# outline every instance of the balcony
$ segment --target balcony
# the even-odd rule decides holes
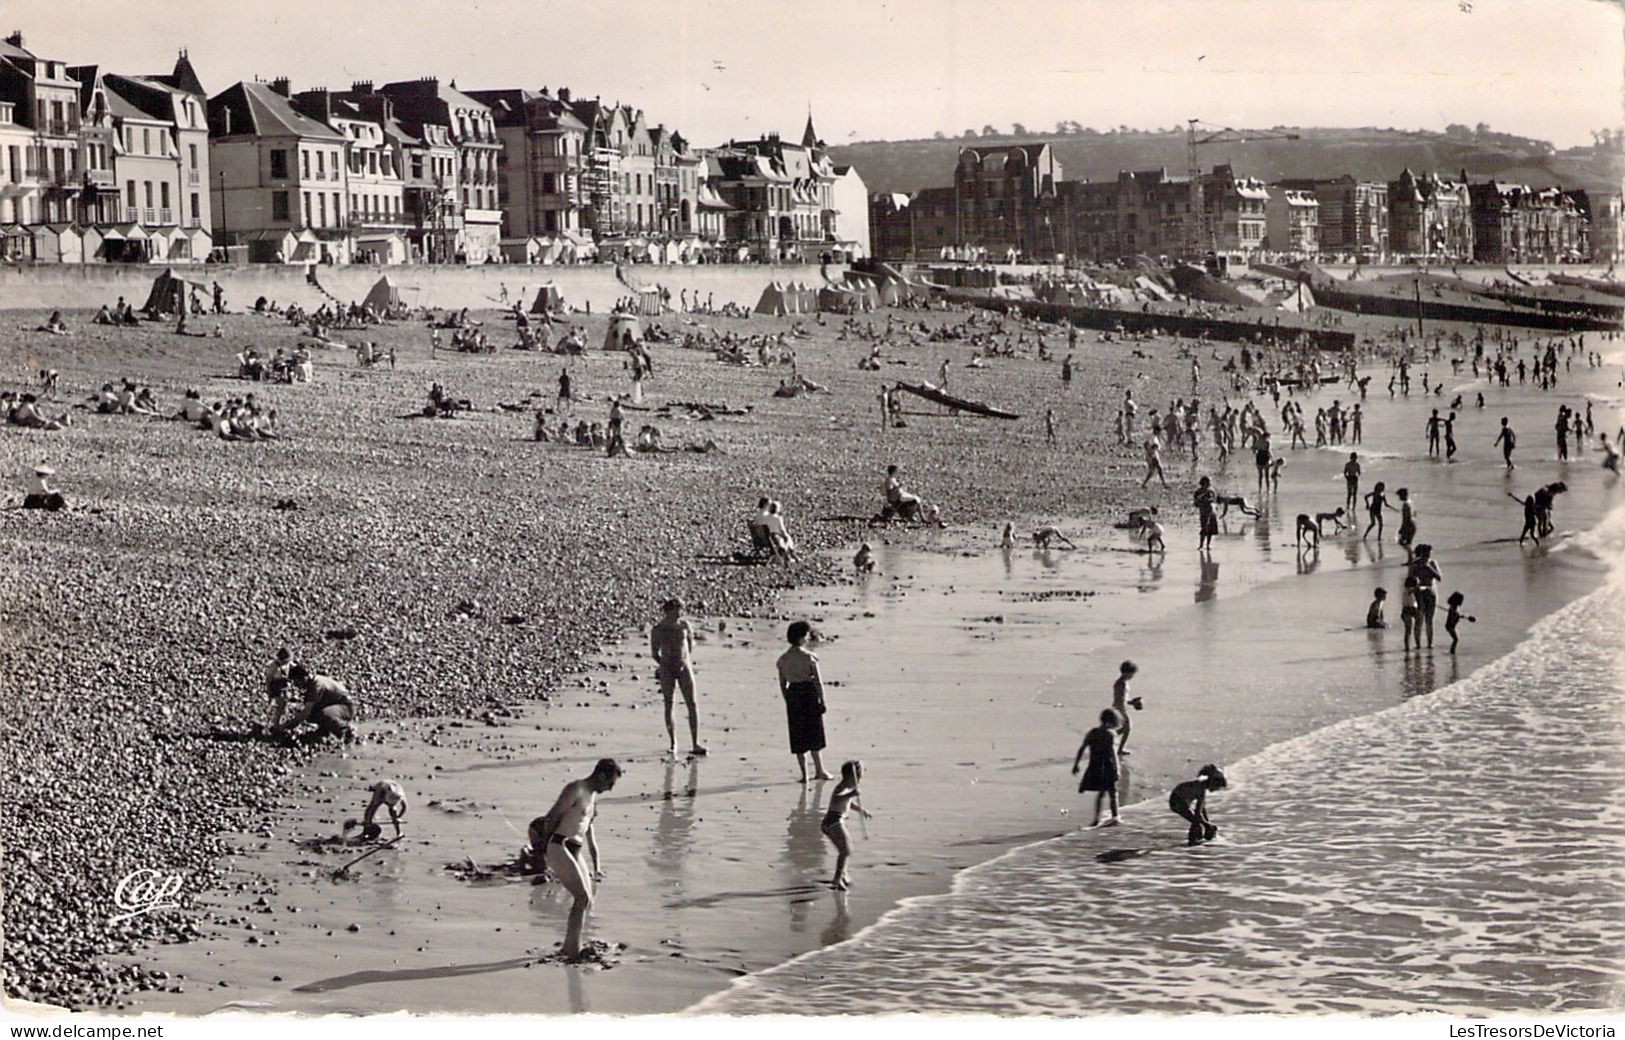
[[[184,226],[189,229],[198,229],[202,226],[200,217],[193,216],[186,219]]]
[[[187,171],[187,184],[194,186],[200,184],[201,178],[200,171],[196,169],[191,169]]]
[[[161,208],[157,211],[158,225],[172,225],[176,223],[173,214],[173,210],[168,208]]]
[[[71,137],[77,135],[78,127],[64,120],[46,119],[38,122],[36,126],[36,133],[46,136]]]
[[[100,188],[108,188],[116,186],[113,172],[109,170],[87,169],[84,173],[84,181],[88,186]]]

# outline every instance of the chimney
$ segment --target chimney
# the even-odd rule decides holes
[[[368,96],[374,94],[374,85],[372,80],[363,80],[361,81],[354,81],[351,88],[352,92],[359,95]]]
[[[20,48],[24,48],[24,38],[21,30],[15,30],[5,38],[5,42],[13,46]]]
[[[572,100],[570,89],[567,87],[560,87],[557,96],[561,102],[568,103]]]
[[[271,80],[268,85],[272,91],[279,94],[285,98],[291,97],[291,83],[288,77],[278,77]]]

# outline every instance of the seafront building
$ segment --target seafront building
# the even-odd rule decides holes
[[[351,260],[351,237],[348,225],[348,139],[334,128],[302,113],[292,102],[288,79],[269,82],[240,82],[208,100],[211,162],[215,171],[215,238],[223,245],[243,249],[243,258],[252,262],[295,263],[342,263]]]
[[[1589,255],[1586,215],[1574,197],[1556,188],[1532,189],[1528,186],[1491,180],[1469,185],[1475,260],[1486,263],[1559,263],[1581,260]]]
[[[707,151],[709,186],[730,209],[725,214],[726,239],[738,259],[774,262],[811,262],[827,259],[847,259],[859,254],[857,239],[841,236],[868,224],[854,218],[843,224],[836,200],[836,183],[841,177],[809,118],[800,143],[791,143],[772,132],[757,140],[735,141]]]
[[[1625,257],[1625,211],[1625,200],[1621,193],[1597,192],[1579,190],[1571,193],[1587,227],[1587,243],[1590,257],[1594,262],[1614,265]]]
[[[407,132],[421,139],[427,126],[445,127],[447,139],[456,151],[455,184],[451,186],[461,225],[455,238],[455,261],[476,264],[499,259],[502,233],[502,216],[498,201],[497,159],[501,148],[490,108],[458,90],[454,81],[444,84],[433,76],[413,80],[387,84],[377,89],[392,101],[396,118]]]
[[[209,258],[272,263],[555,263],[599,257],[661,262],[802,261],[864,257],[1116,261],[1127,257],[1203,255],[1239,263],[1267,256],[1498,263],[1616,262],[1625,252],[1625,216],[1619,191],[1573,191],[1404,171],[1387,184],[1341,176],[1266,183],[1222,164],[1192,180],[1164,169],[1123,171],[1113,180],[1070,181],[1045,141],[960,148],[949,187],[870,195],[858,170],[835,162],[809,116],[799,144],[773,134],[702,149],[632,105],[575,97],[568,88],[462,90],[435,77],[293,93],[287,79],[239,83],[209,98],[183,49],[169,74],[136,75],[39,56],[16,31],[0,41],[0,259],[41,262],[196,262]]]
[[[1417,176],[1407,166],[1397,179],[1388,184],[1390,223],[1390,248],[1392,258],[1456,262],[1469,262],[1474,256],[1471,202],[1465,174],[1454,182],[1432,173]]]
[[[1273,186],[1268,189],[1268,198],[1265,205],[1266,227],[1264,246],[1268,252],[1277,256],[1303,259],[1316,257],[1320,251],[1320,203],[1315,193],[1281,186]]]
[[[926,188],[910,195],[882,192],[867,197],[874,255],[890,259],[1036,260],[1059,256],[1095,264],[1137,257],[1186,257],[1195,241],[1201,254],[1239,263],[1266,257],[1300,258],[1339,256],[1366,262],[1397,260],[1509,263],[1613,262],[1625,253],[1621,195],[1489,182],[1470,186],[1464,173],[1457,180],[1407,169],[1387,184],[1347,176],[1286,180],[1270,185],[1222,164],[1200,175],[1201,217],[1194,215],[1192,182],[1163,168],[1120,172],[1114,181],[1064,180],[1046,144],[961,148],[950,186]]]
[[[1330,255],[1345,255],[1361,261],[1377,261],[1389,254],[1389,226],[1388,185],[1382,182],[1362,181],[1346,174],[1335,178],[1282,180],[1278,183],[1280,188],[1313,193],[1319,204],[1318,221],[1320,251]]]

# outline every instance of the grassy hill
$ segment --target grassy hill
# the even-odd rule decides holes
[[[1541,187],[1555,186],[1619,192],[1625,176],[1625,153],[1588,148],[1554,151],[1548,143],[1502,134],[1447,133],[1369,128],[1276,128],[1300,134],[1302,139],[1210,144],[1199,149],[1202,168],[1229,162],[1242,174],[1269,180],[1351,174],[1360,179],[1388,181],[1408,165],[1414,171],[1457,175],[1463,168],[1475,181],[1489,177]],[[830,148],[836,162],[854,164],[871,190],[909,193],[924,187],[950,185],[959,148],[968,145],[994,145],[1044,141],[1052,144],[1067,180],[1112,180],[1120,170],[1168,168],[1170,174],[1184,175],[1187,159],[1184,133],[1164,132],[1084,133],[856,142]]]

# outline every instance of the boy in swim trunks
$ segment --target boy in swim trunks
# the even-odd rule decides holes
[[[672,598],[663,603],[663,619],[650,629],[650,654],[657,664],[657,676],[664,703],[665,721],[669,739],[668,754],[675,756],[677,747],[673,714],[674,691],[680,688],[687,708],[693,755],[702,756],[708,752],[698,741],[698,722],[694,685],[690,662],[694,642],[692,628],[682,614],[684,606],[680,599]]]

